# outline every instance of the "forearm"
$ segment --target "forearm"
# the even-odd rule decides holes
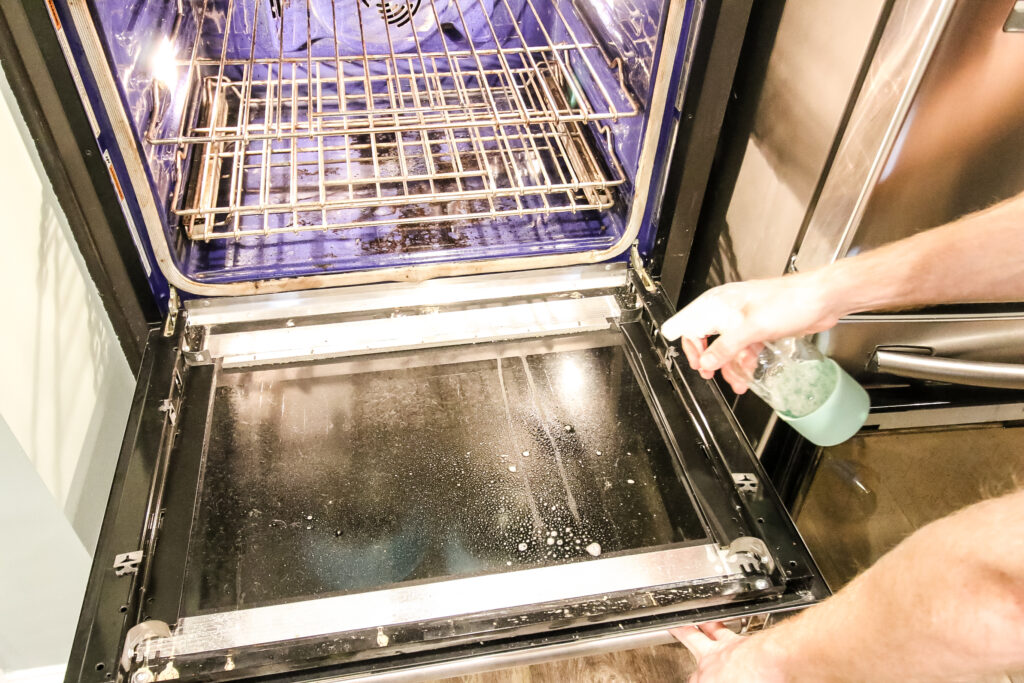
[[[835,263],[807,274],[817,281],[832,302],[837,316],[864,311],[914,307],[944,303],[1016,301],[1024,300],[1024,194],[989,208],[964,217],[954,222]]]
[[[783,680],[947,680],[1024,668],[1024,490],[1003,498],[984,502],[919,530],[832,598],[744,644],[752,647],[751,657],[769,657],[779,662]]]

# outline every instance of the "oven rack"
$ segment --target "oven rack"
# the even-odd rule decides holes
[[[621,60],[609,61],[596,43],[580,39],[558,0],[548,0],[551,10],[542,14],[535,0],[523,0],[526,16],[538,25],[528,40],[514,19],[503,42],[491,17],[484,13],[488,30],[482,38],[463,24],[459,44],[437,31],[428,50],[419,37],[415,22],[408,22],[414,42],[396,46],[386,21],[388,51],[367,50],[365,30],[375,14],[358,0],[347,3],[331,2],[333,49],[313,51],[313,35],[307,37],[304,55],[286,51],[282,34],[278,55],[257,56],[255,36],[260,29],[260,14],[254,10],[245,22],[232,22],[234,0],[229,0],[226,25],[219,57],[200,56],[200,32],[195,37],[190,58],[174,62],[174,73],[183,73],[188,95],[182,113],[177,130],[167,131],[154,119],[147,132],[147,141],[155,145],[182,145],[364,133],[394,133],[412,129],[604,121],[636,116],[640,110],[625,84]],[[341,54],[339,27],[355,32],[338,13],[354,11],[363,48],[358,54]],[[230,58],[228,44],[252,43],[247,58]],[[493,12],[516,19],[510,0],[495,0]],[[420,13],[429,11],[440,21],[435,0],[416,0]],[[412,8],[411,0],[389,0],[386,5]],[[204,0],[197,24],[203,26],[208,0]],[[232,112],[230,125],[222,120],[221,110]],[[290,10],[303,12],[303,2],[291,3]],[[168,107],[153,107],[159,117]],[[482,4],[484,0],[461,0]]]
[[[612,188],[625,180],[622,168],[613,157],[611,169],[603,166],[580,123],[514,125],[415,130],[393,133],[219,142],[205,144],[187,201],[176,211],[189,237],[197,241],[379,226],[434,224],[475,219],[500,219],[609,209],[615,202]]]

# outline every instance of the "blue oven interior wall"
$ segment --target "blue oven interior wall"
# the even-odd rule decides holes
[[[606,248],[619,241],[635,185],[641,137],[644,133],[666,3],[662,0],[428,0],[419,7],[429,6],[436,19],[417,25],[444,26],[444,31],[418,29],[414,40],[408,23],[385,34],[359,34],[354,17],[377,10],[358,0],[285,0],[279,4],[270,0],[182,0],[183,15],[179,16],[175,2],[96,0],[94,15],[148,170],[164,231],[180,270],[194,280],[212,283],[330,273],[437,262],[574,252]],[[571,67],[586,96],[605,99],[628,110],[627,90],[640,115],[588,124],[590,141],[607,160],[609,138],[625,181],[614,189],[617,200],[612,210],[410,224],[408,216],[421,212],[459,210],[426,205],[359,209],[374,213],[376,225],[356,228],[291,232],[226,239],[189,239],[180,227],[181,218],[172,212],[181,206],[200,145],[183,147],[148,142],[175,137],[197,125],[199,113],[189,106],[190,94],[211,72],[189,66],[191,54],[229,62],[217,77],[240,79],[244,68],[230,61],[265,60],[267,65],[254,67],[249,79],[270,81],[277,77],[282,56],[286,64],[284,77],[306,77],[304,59],[335,55],[361,55],[364,43],[370,53],[402,52],[464,50],[471,44],[482,54],[484,69],[500,69],[494,47],[512,48],[512,68],[523,67],[523,40],[528,46],[588,39],[600,48],[588,49],[591,69],[583,68],[577,54]],[[323,58],[317,67],[325,96],[336,78]],[[277,214],[278,227],[304,223],[302,215]],[[416,65],[411,60],[394,64],[399,73]],[[405,224],[387,224],[389,215],[407,219]],[[609,59],[621,62],[621,71],[608,66]],[[288,139],[267,141],[267,145],[289,144]],[[653,239],[649,226],[642,234]]]

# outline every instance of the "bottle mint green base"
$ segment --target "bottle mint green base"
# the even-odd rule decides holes
[[[867,418],[870,406],[869,396],[863,387],[831,359],[826,361],[834,365],[838,373],[836,385],[833,391],[821,406],[807,415],[796,418],[788,417],[779,413],[779,417],[810,441],[819,446],[833,446],[843,442],[850,438],[860,430]]]

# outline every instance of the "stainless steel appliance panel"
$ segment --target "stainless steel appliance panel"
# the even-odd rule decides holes
[[[994,1],[917,3],[927,11],[916,14],[894,12],[890,20],[903,29],[879,48],[828,177],[797,253],[796,266],[804,270],[935,227],[1024,191],[1024,93],[1015,72],[1024,59],[1024,42],[1019,34],[1003,30],[1014,3]],[[866,382],[885,380],[876,373],[982,386],[1012,386],[1021,368],[934,362],[924,366],[912,357],[921,354],[958,361],[1020,364],[1024,358],[1024,303],[959,307],[912,314],[852,316],[822,338],[823,347],[853,374]],[[881,364],[874,351],[884,349]]]
[[[687,266],[688,285],[683,297],[692,297],[707,288],[728,282],[777,276],[785,272],[805,216],[812,203],[850,99],[855,96],[861,64],[870,56],[872,39],[884,14],[883,1],[840,3],[817,0],[786,1],[777,18],[777,30],[760,38],[768,54],[760,54],[752,45],[741,67],[753,71],[763,68],[763,78],[744,76],[735,87],[733,121],[742,138],[722,140],[731,161],[725,161],[708,212],[703,218],[697,241],[699,253]],[[766,7],[762,8],[764,23],[773,18]]]
[[[1024,84],[1019,77],[1019,67],[1024,61],[1024,41],[1020,35],[1002,30],[1013,3],[993,0],[957,3],[919,85],[876,185],[871,189],[863,215],[847,251],[851,255],[944,223],[1024,191],[1024,103]]]

